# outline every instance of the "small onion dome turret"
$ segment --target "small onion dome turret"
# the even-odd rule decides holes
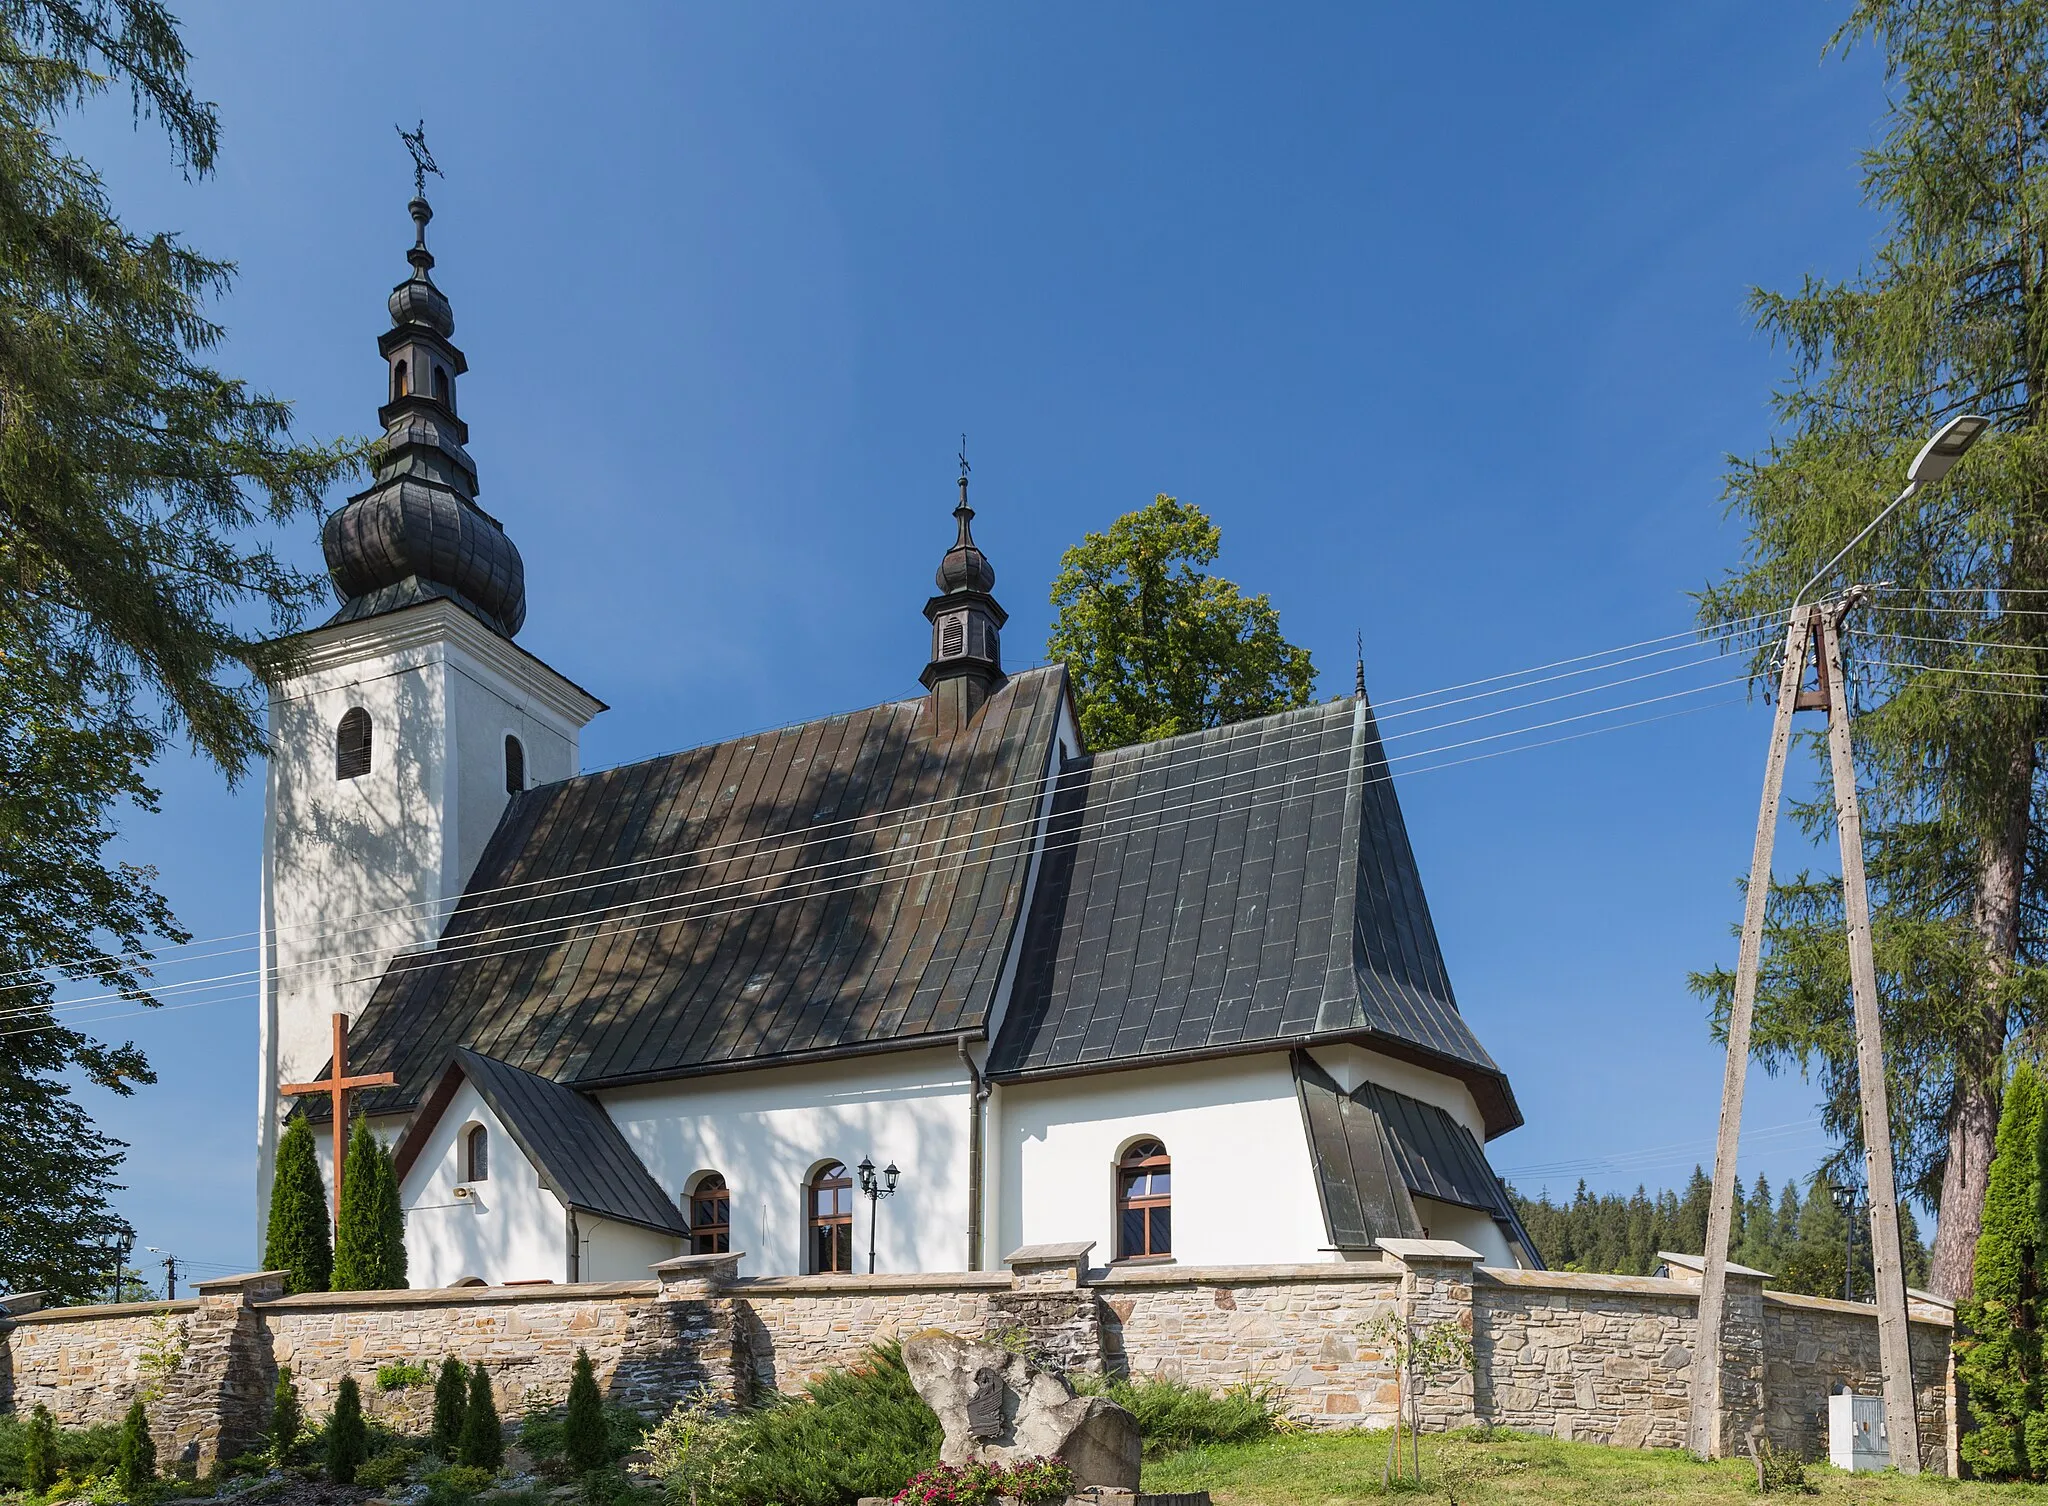
[[[432,218],[431,206],[423,198],[415,196],[408,207],[417,228],[416,245],[407,253],[413,275],[393,289],[388,301],[389,312],[395,326],[421,325],[446,338],[452,335],[455,326],[451,303],[430,279],[434,260],[424,243],[426,225]]]
[[[955,543],[944,555],[934,577],[939,591],[946,594],[963,591],[991,594],[996,579],[994,567],[973,540],[970,524],[975,514],[966,501],[964,487],[961,501],[953,512],[958,524],[958,535]]]

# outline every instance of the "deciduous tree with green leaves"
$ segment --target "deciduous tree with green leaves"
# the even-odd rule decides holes
[[[264,1258],[265,1269],[286,1272],[286,1294],[329,1290],[333,1272],[333,1256],[329,1230],[329,1206],[311,1126],[302,1116],[295,1115],[281,1135],[275,1161]]]
[[[356,464],[357,447],[296,444],[286,406],[210,364],[223,330],[207,313],[234,270],[165,235],[136,234],[121,223],[92,165],[62,147],[60,121],[97,95],[125,86],[138,116],[157,122],[187,175],[211,171],[219,144],[215,111],[191,92],[177,22],[157,0],[0,0],[0,387],[0,977],[12,1019],[0,1064],[0,1288],[40,1288],[73,1299],[89,1296],[123,1227],[106,1203],[123,1147],[95,1132],[67,1091],[73,1075],[123,1094],[154,1080],[143,1054],[66,1027],[51,1010],[54,980],[69,978],[143,1001],[151,945],[184,939],[146,871],[109,858],[115,810],[155,808],[146,768],[179,737],[233,778],[262,750],[259,678],[288,661],[290,649],[266,640],[297,624],[324,584],[283,564],[258,536],[266,525],[316,510],[321,493]]]
[[[1943,1296],[1967,1297],[2010,1046],[2038,1047],[2047,982],[2048,871],[2041,758],[2048,621],[2032,592],[2048,591],[2048,9],[2035,0],[1859,0],[1832,45],[1881,48],[1889,85],[1885,129],[1863,158],[1865,196],[1885,222],[1869,264],[1842,282],[1811,277],[1796,291],[1753,294],[1758,324],[1790,355],[1791,374],[1776,398],[1780,434],[1764,453],[1731,469],[1729,501],[1749,534],[1744,564],[1702,595],[1702,621],[1752,654],[1759,685],[1770,685],[1786,608],[1811,572],[1866,525],[1893,495],[1924,436],[1955,413],[1982,413],[1994,426],[1960,467],[1895,514],[1858,549],[1853,578],[1891,583],[1851,619],[1846,642],[1901,1186],[1938,1210],[1930,1281]],[[1773,889],[1754,1043],[1768,1068],[1798,1067],[1819,1079],[1827,1124],[1853,1149],[1861,1143],[1839,880],[1805,874]],[[1823,783],[1793,809],[1815,839],[1833,837],[1833,799]],[[1695,979],[1724,1020],[1733,974],[1723,968]]]
[[[1050,599],[1058,612],[1047,646],[1047,657],[1068,665],[1083,733],[1091,749],[1103,750],[1210,728],[1309,704],[1316,677],[1309,652],[1286,641],[1267,595],[1245,596],[1234,583],[1206,572],[1220,552],[1220,531],[1199,508],[1161,494],[1146,508],[1121,516],[1106,533],[1091,533],[1063,554]]]

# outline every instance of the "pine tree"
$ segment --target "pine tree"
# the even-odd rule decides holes
[[[348,1375],[340,1381],[334,1408],[328,1421],[326,1436],[326,1467],[330,1480],[346,1486],[354,1482],[357,1470],[368,1456],[368,1440],[358,1384],[354,1377]]]
[[[28,1493],[38,1495],[48,1491],[55,1482],[57,1474],[57,1454],[54,1421],[46,1406],[39,1403],[33,1410],[24,1434],[21,1473],[23,1487]]]
[[[1957,1379],[1966,1387],[1973,1428],[1961,1441],[1961,1452],[1976,1473],[1991,1478],[2037,1479],[2048,1473],[2048,1443],[2043,1407],[2041,1312],[2044,1241],[2042,1198],[2048,1195],[2043,1148],[2048,1122],[2041,1081],[2029,1065],[2017,1065],[2006,1089],[1975,1258],[1973,1295],[1958,1307]]]
[[[278,1377],[274,1387],[269,1432],[271,1457],[274,1465],[281,1468],[287,1465],[303,1431],[303,1415],[297,1390],[289,1364],[279,1367]]]
[[[1775,400],[1781,432],[1766,452],[1730,472],[1731,510],[1748,531],[1744,565],[1701,598],[1701,620],[1751,650],[1759,683],[1772,683],[1786,606],[1812,572],[1881,512],[1928,433],[1957,413],[1981,413],[1994,425],[1960,467],[1889,516],[1823,591],[1853,580],[1888,582],[1880,598],[1882,643],[1852,631],[1847,644],[1886,1053],[1900,1189],[1937,1209],[1932,1289],[1952,1300],[1968,1297],[2009,1042],[2041,1026],[2036,1007],[2048,982],[2048,873],[2034,844],[2048,812],[2048,782],[2040,778],[2048,622],[2028,595],[2048,588],[2048,258],[2040,209],[2048,194],[2048,11],[2032,0],[1858,0],[1835,39],[1836,50],[1875,42],[1886,67],[1884,135],[1862,155],[1865,199],[1884,219],[1863,271],[1842,283],[1810,275],[1796,291],[1752,293],[1758,323],[1786,353],[1790,375]],[[1773,886],[1753,1042],[1759,1059],[1818,1079],[1829,1125],[1858,1152],[1857,1075],[1839,881],[1820,873]],[[1833,797],[1824,773],[1792,812],[1812,836],[1833,841]],[[1694,980],[1724,1019],[1734,975],[1722,968]]]
[[[609,1442],[606,1418],[592,1363],[586,1351],[579,1347],[572,1372],[563,1437],[565,1457],[572,1470],[580,1475],[599,1469],[609,1462]]]
[[[1280,633],[1278,616],[1265,594],[1247,597],[1232,582],[1206,573],[1220,551],[1220,531],[1200,509],[1162,494],[1148,507],[1120,517],[1105,534],[1090,534],[1063,554],[1051,596],[1058,613],[1047,644],[1047,658],[1067,664],[1084,737],[1096,751],[1192,732],[1309,704],[1316,676],[1308,651],[1289,643]]]
[[[405,1286],[406,1270],[402,1217],[390,1155],[370,1130],[366,1120],[358,1116],[351,1129],[345,1161],[339,1221],[335,1244],[334,1285],[336,1290],[355,1291],[397,1289]]]
[[[144,1403],[136,1398],[124,1417],[119,1438],[117,1461],[117,1480],[132,1501],[146,1491],[156,1477],[156,1452]]]
[[[471,1373],[459,1451],[460,1463],[496,1472],[502,1463],[503,1453],[502,1428],[493,1397],[489,1375],[483,1363],[478,1360]]]
[[[431,1444],[434,1453],[446,1462],[457,1458],[464,1427],[468,1376],[461,1362],[451,1355],[443,1358],[435,1386]]]
[[[329,1290],[333,1265],[329,1231],[329,1206],[311,1126],[302,1116],[294,1115],[279,1141],[275,1161],[264,1260],[266,1270],[287,1272],[286,1294]]]

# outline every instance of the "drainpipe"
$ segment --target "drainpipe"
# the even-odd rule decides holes
[[[974,1035],[961,1035],[957,1041],[957,1049],[970,1077],[970,1106],[968,1172],[968,1208],[967,1231],[969,1272],[983,1269],[984,1112],[990,1089],[973,1059],[970,1048]]]
[[[580,1282],[580,1230],[576,1211],[573,1207],[568,1210],[567,1219],[568,1256],[567,1280],[571,1285]]]

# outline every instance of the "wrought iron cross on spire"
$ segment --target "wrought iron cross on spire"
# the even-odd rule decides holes
[[[412,133],[405,132],[402,127],[395,127],[407,148],[414,164],[415,184],[415,197],[424,198],[424,177],[430,173],[436,176],[445,176],[439,168],[427,146],[424,134],[424,124],[422,119]]]
[[[310,1082],[281,1085],[279,1091],[286,1096],[325,1094],[331,1099],[332,1116],[333,1214],[338,1228],[347,1131],[348,1096],[351,1090],[397,1085],[395,1076],[388,1072],[350,1077],[347,1072],[347,1046],[348,1016],[342,1013],[332,1015],[333,1036],[330,1077]]]

